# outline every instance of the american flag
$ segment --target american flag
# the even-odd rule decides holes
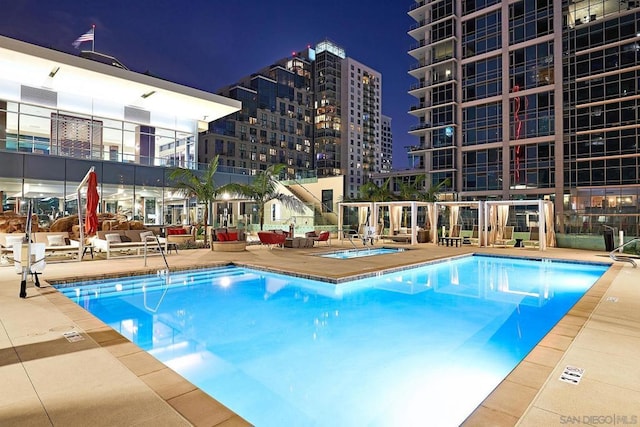
[[[78,48],[81,43],[94,40],[94,28],[92,27],[91,29],[84,34],[79,37],[73,42],[73,47]]]

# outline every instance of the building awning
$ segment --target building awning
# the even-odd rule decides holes
[[[84,58],[30,44],[9,38],[0,36],[0,80],[12,81],[26,86],[98,99],[144,110],[204,122],[209,122],[238,111],[242,102],[147,75],[130,71]]]

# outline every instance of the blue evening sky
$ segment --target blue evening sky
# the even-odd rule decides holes
[[[0,17],[0,34],[35,44],[71,53],[79,52],[71,46],[75,39],[96,24],[95,50],[116,57],[133,71],[143,72],[148,71],[155,76],[212,92],[284,57],[326,38],[344,47],[348,56],[381,72],[383,89],[383,113],[392,117],[394,168],[403,169],[408,166],[405,146],[417,144],[417,138],[407,135],[408,128],[418,121],[406,112],[418,100],[407,94],[408,87],[416,81],[406,73],[414,61],[406,52],[414,40],[406,34],[413,21],[407,14],[413,0],[376,0],[368,2],[349,0],[325,0],[321,2],[305,0],[226,0],[113,0],[109,1],[47,0],[17,0],[4,3]],[[85,43],[80,47],[87,50],[91,44]]]

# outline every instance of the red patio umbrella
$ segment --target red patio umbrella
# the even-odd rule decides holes
[[[97,178],[96,173],[92,171],[89,174],[88,180],[87,197],[85,228],[85,233],[88,235],[92,235],[96,233],[98,226],[97,208],[99,200],[99,195],[97,189]]]

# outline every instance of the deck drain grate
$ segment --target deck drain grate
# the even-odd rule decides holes
[[[63,333],[63,336],[70,342],[76,342],[84,340],[84,338],[79,332],[75,331],[71,331]]]
[[[563,371],[559,379],[562,381],[572,384],[578,384],[580,381],[584,372],[584,369],[567,365]]]
[[[618,302],[618,297],[616,297],[610,296],[612,297],[607,297],[606,301],[616,303]]]

